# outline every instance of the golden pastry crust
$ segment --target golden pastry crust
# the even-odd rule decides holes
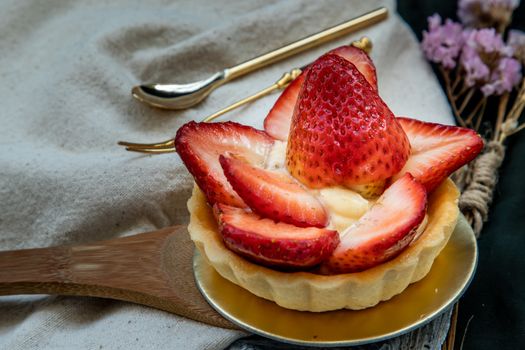
[[[419,281],[429,272],[434,260],[445,246],[455,227],[459,212],[457,204],[459,193],[452,181],[447,179],[429,196],[428,211],[428,224],[419,238],[393,260],[362,272],[327,276],[304,272],[279,272],[253,263],[232,252],[224,246],[211,209],[207,204],[204,195],[195,185],[192,196],[188,202],[190,221],[188,228],[191,238],[200,252],[221,276],[263,298],[271,300],[283,307],[296,310],[318,312],[340,309],[361,309],[373,306],[382,301],[387,300],[400,293],[411,283]]]

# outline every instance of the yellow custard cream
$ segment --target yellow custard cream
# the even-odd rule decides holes
[[[341,187],[329,187],[318,190],[318,198],[322,201],[330,216],[330,223],[329,227],[334,229],[341,233],[348,227],[352,225],[356,221],[366,212],[367,212],[372,203],[354,191]]]
[[[329,187],[318,190],[310,189],[321,201],[324,205],[330,217],[330,223],[328,227],[336,230],[341,233],[361,217],[369,209],[373,202],[366,199],[356,192],[340,186]],[[265,166],[266,169],[287,172],[285,165],[287,143],[276,140],[272,148],[269,153]]]

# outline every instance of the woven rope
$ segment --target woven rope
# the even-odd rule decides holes
[[[482,154],[467,167],[463,168],[455,175],[454,179],[462,192],[459,202],[459,207],[472,227],[476,236],[479,237],[483,224],[488,219],[489,206],[492,202],[493,194],[498,178],[498,171],[504,159],[505,153],[505,147],[500,143],[493,141],[489,141],[486,145]]]

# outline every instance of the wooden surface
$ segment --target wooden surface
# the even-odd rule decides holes
[[[100,297],[127,301],[145,305],[180,315],[216,326],[228,328],[236,328],[231,323],[220,316],[207,304],[196,288],[192,268],[193,245],[189,238],[186,227],[174,226],[156,231],[79,246],[68,246],[0,252],[0,295],[29,294],[55,294]]]

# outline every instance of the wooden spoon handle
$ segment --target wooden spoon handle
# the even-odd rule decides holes
[[[0,295],[25,294],[52,294],[98,296],[121,299],[123,292],[134,293],[167,288],[166,283],[170,279],[165,276],[162,259],[169,236],[184,228],[180,227],[173,227],[162,230],[90,244],[77,246],[65,246],[0,252]],[[148,280],[155,282],[144,287]]]
[[[216,326],[227,328],[237,328],[213,310],[201,296],[195,284],[192,268],[192,260],[194,247],[184,226],[173,226],[161,230],[79,246],[63,246],[47,248],[0,252],[0,295],[29,294],[54,294],[101,297],[129,301],[163,310]]]
[[[63,247],[52,247],[54,248],[32,249],[0,252],[0,295],[21,294],[48,294],[55,293],[49,288],[55,288],[66,283],[71,278],[68,276],[69,258],[71,248]]]

